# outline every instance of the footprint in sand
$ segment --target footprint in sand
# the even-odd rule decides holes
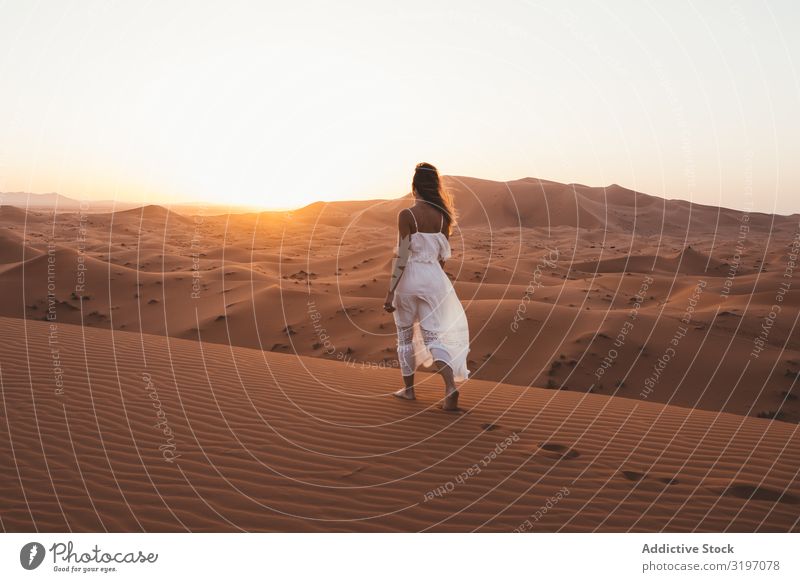
[[[740,482],[734,482],[726,487],[711,488],[716,492],[727,497],[733,497],[741,499],[774,502],[785,504],[794,505],[800,504],[800,497],[787,492],[765,486],[760,486],[748,483]]]
[[[625,479],[635,482],[640,481],[645,477],[645,474],[640,472],[627,470],[619,471]]]
[[[664,476],[650,475],[646,473],[632,470],[620,470],[619,472],[626,480],[634,482],[639,482],[644,480],[653,481],[653,480],[666,485],[676,485],[680,482],[678,478],[673,476]]]
[[[368,467],[365,465],[357,466],[351,470],[343,472],[338,476],[341,478],[347,478],[352,477],[361,472],[365,470]]]
[[[574,459],[580,456],[579,452],[562,444],[554,442],[545,442],[539,444],[539,450],[543,456],[559,460],[567,460]]]

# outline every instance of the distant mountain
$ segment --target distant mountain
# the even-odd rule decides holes
[[[55,193],[40,194],[23,192],[0,193],[0,206],[9,206],[36,211],[57,209],[58,212],[75,212],[81,210],[81,200]],[[110,200],[87,200],[83,208],[84,213],[107,213],[113,211],[123,211],[132,210],[146,206],[140,203]],[[194,215],[223,214],[228,212],[229,206],[218,206],[202,203],[181,203],[168,206],[171,212],[189,216]]]
[[[79,201],[62,195],[57,193],[52,193],[38,194],[22,192],[8,192],[6,193],[0,193],[0,204],[5,205],[14,206],[24,208],[51,208],[56,207],[66,209],[76,208],[80,205]]]
[[[0,193],[0,205],[36,210],[51,210],[56,209],[60,212],[72,212],[80,210],[82,201],[56,193],[47,193],[41,194],[22,192]],[[134,208],[141,204],[109,200],[90,200],[83,210],[89,212],[107,212],[113,209],[118,210],[124,210]]]

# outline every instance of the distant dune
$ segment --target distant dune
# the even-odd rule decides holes
[[[578,263],[573,264],[573,270],[588,273],[609,273],[630,271],[642,273],[651,272],[660,272],[668,274],[719,275],[723,266],[721,262],[695,250],[690,245],[680,252],[672,256],[646,255],[630,256]]]
[[[603,188],[525,178],[505,183],[462,177],[446,177],[461,219],[452,239],[453,257],[445,266],[465,306],[472,331],[470,365],[476,379],[584,393],[595,393],[791,422],[800,421],[800,346],[795,323],[800,301],[797,285],[781,296],[781,313],[771,317],[787,268],[800,217],[772,216],[661,199],[613,185]],[[153,334],[385,367],[396,367],[394,322],[381,308],[394,244],[397,211],[411,203],[408,198],[318,203],[293,211],[193,217],[156,205],[84,216],[1,206],[0,315],[42,321],[54,316],[58,323]],[[762,351],[752,354],[766,321],[771,321]],[[674,357],[661,367],[676,334],[680,335]],[[680,322],[691,307],[689,324]]]
[[[108,214],[103,214],[94,216],[95,219],[109,219],[113,218],[114,221],[127,226],[131,221],[135,222],[138,221],[149,226],[154,225],[167,225],[167,223],[173,224],[186,225],[193,223],[192,219],[181,214],[173,210],[157,205],[148,205],[146,206],[133,208]]]
[[[577,184],[566,184],[533,178],[502,182],[457,176],[446,176],[443,181],[456,200],[460,227],[511,228],[537,228],[574,227],[615,232],[675,236],[684,233],[712,233],[716,230],[740,225],[741,211],[691,203],[681,200],[669,200],[637,192],[615,184],[605,187],[593,187]],[[320,222],[333,226],[392,225],[397,212],[409,203],[409,195],[399,199],[315,203],[294,212],[293,217],[309,222]],[[789,217],[750,212],[748,225],[763,231],[798,220],[799,216]]]

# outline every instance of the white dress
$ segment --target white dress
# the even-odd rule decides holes
[[[417,232],[411,233],[410,254],[405,269],[395,290],[393,306],[397,309],[393,312],[398,334],[398,358],[402,374],[406,376],[412,375],[419,364],[431,366],[434,360],[445,362],[452,368],[455,382],[463,382],[468,378],[467,359],[469,348],[469,333],[466,315],[451,283],[438,261],[450,259],[451,251],[448,239],[443,232],[427,233]]]

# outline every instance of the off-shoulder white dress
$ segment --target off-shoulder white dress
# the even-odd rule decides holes
[[[469,350],[469,334],[467,318],[451,282],[438,261],[450,259],[451,249],[447,238],[443,232],[430,233],[420,232],[415,228],[410,241],[410,254],[403,274],[395,290],[393,306],[397,309],[393,312],[398,334],[397,349],[401,371],[404,376],[412,375],[419,364],[431,366],[434,360],[443,361],[452,368],[455,382],[463,382],[468,378],[467,357]]]

